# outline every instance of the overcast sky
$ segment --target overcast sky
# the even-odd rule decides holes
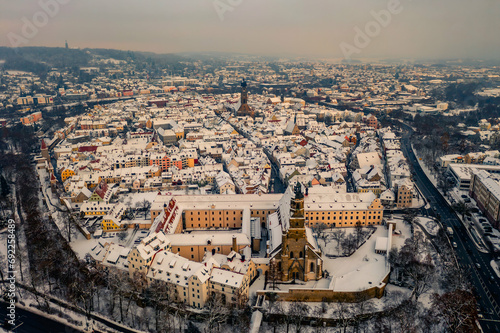
[[[32,23],[34,14],[39,20],[43,18],[40,2],[33,0],[0,0],[0,45],[11,46],[13,36],[29,37],[22,40],[21,46],[63,46],[66,39],[71,47],[87,48],[110,48],[147,51],[162,53],[219,51],[269,55],[317,56],[328,58],[339,58],[343,56],[340,45],[355,45],[355,26],[365,31],[365,26],[374,19],[371,13],[387,9],[389,3],[396,0],[141,0],[57,0],[68,3],[61,6],[57,14],[53,17],[32,36],[23,35],[23,17]],[[379,57],[402,58],[469,58],[500,59],[500,0],[400,0],[400,13],[391,15],[391,22],[383,28],[352,57],[366,58]],[[215,10],[219,4],[228,4],[227,11]],[[40,0],[48,2],[56,0]]]

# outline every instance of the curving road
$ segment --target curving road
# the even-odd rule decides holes
[[[464,226],[455,213],[440,193],[427,177],[420,166],[410,144],[410,137],[413,131],[411,128],[403,135],[401,142],[401,148],[414,170],[414,181],[431,206],[430,210],[422,209],[424,214],[431,214],[435,213],[440,215],[442,224],[446,227],[450,227],[454,230],[453,240],[458,245],[455,249],[457,258],[464,270],[470,273],[470,280],[475,290],[478,301],[479,312],[485,317],[479,320],[482,327],[485,332],[500,332],[500,295],[499,280],[495,273],[491,267],[490,262],[495,258],[489,253],[483,253],[478,250],[470,238]],[[480,268],[476,265],[479,264]]]

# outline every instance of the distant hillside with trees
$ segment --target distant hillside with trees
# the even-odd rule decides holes
[[[32,72],[39,75],[46,74],[51,68],[66,69],[73,69],[79,67],[93,66],[94,60],[105,59],[113,59],[136,63],[141,69],[153,69],[154,71],[169,68],[173,70],[177,70],[183,66],[180,62],[189,60],[183,57],[173,54],[159,54],[144,52],[127,51],[108,49],[70,49],[54,47],[24,47],[18,48],[0,47],[0,60],[5,60],[3,67],[4,70],[16,70]]]

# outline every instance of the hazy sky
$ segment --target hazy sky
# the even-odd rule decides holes
[[[12,46],[13,37],[22,37],[20,46],[63,46],[66,39],[71,47],[108,48],[149,51],[160,53],[218,51],[258,54],[313,56],[342,58],[341,43],[355,46],[355,26],[365,31],[365,25],[374,20],[371,11],[387,10],[390,3],[398,0],[142,0],[40,0],[0,0],[0,45]],[[401,10],[396,14],[391,15],[389,24],[374,33],[367,45],[363,45],[353,57],[366,58],[374,57],[409,58],[475,58],[500,59],[500,0],[399,0]],[[49,3],[56,1],[62,2],[56,14],[45,21],[41,2]],[[32,23],[37,20],[40,26],[37,33],[23,34],[24,19]],[[215,10],[226,5],[227,11]]]

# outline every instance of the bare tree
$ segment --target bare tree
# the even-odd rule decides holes
[[[282,318],[283,319],[282,315],[284,315],[283,303],[281,302],[277,302],[277,298],[278,298],[276,293],[269,293],[269,306],[267,314],[269,323],[273,329],[273,333],[277,333],[276,332],[277,327],[283,322]]]
[[[344,253],[348,255],[352,255],[357,248],[357,243],[356,236],[352,234],[350,234],[342,240],[342,247],[344,251]]]
[[[148,218],[147,217],[147,215],[151,207],[151,202],[145,199],[140,203],[141,207],[141,208],[144,212],[144,219]]]
[[[404,214],[403,215],[403,221],[408,224],[411,225],[414,223],[417,215],[417,211],[412,209],[406,209]]]
[[[229,315],[229,311],[228,307],[224,303],[221,293],[213,292],[210,296],[206,304],[208,309],[207,324],[209,332],[220,332],[220,325],[227,321]]]
[[[352,311],[347,298],[346,296],[340,296],[338,300],[334,305],[334,312],[338,321],[339,325],[341,326],[344,333],[348,332],[347,331],[347,327],[351,324],[352,324]]]
[[[410,299],[406,299],[398,306],[397,310],[392,312],[390,319],[396,324],[396,332],[416,332],[417,326],[417,314],[416,316],[418,310],[417,306],[417,302]]]
[[[460,201],[453,205],[453,209],[462,216],[462,220],[465,220],[465,217],[470,215],[471,211],[471,209],[463,200]]]
[[[331,234],[332,239],[336,241],[337,243],[337,253],[339,253],[341,247],[346,234],[347,233],[343,230],[339,229],[335,229]]]
[[[295,327],[295,331],[296,333],[300,333],[304,319],[309,314],[310,310],[308,306],[302,302],[298,301],[294,302],[289,306],[288,315],[292,317],[292,320]]]
[[[446,293],[442,295],[435,294],[432,296],[433,314],[444,322],[450,332],[472,332],[476,331],[475,321],[477,317],[477,313],[476,309],[477,303],[475,298],[470,292],[462,290],[454,290],[456,291]]]
[[[267,276],[268,282],[267,280],[268,284],[270,281],[272,289],[275,290],[276,288],[276,282],[278,281],[280,273],[278,269],[278,265],[275,258],[272,258],[269,263],[269,267]]]
[[[117,235],[119,240],[122,241],[124,241],[127,236],[127,232],[125,231],[121,231],[123,232],[118,233],[118,235]]]
[[[327,227],[328,226],[324,223],[319,223],[321,224],[316,224],[316,227],[315,227],[318,237],[319,238],[323,241],[323,245],[326,246],[326,241],[328,237],[328,233],[326,233]]]
[[[358,293],[355,296],[355,303],[353,307],[353,324],[356,330],[357,331],[365,325],[369,317],[366,315],[370,313],[374,310],[373,305],[370,301],[370,299],[367,295]]]
[[[435,267],[431,260],[430,255],[427,255],[424,260],[420,261],[412,261],[407,267],[405,271],[409,276],[413,286],[412,297],[415,297],[415,300],[418,300],[419,296],[424,293],[430,290],[432,284],[435,280]]]
[[[325,322],[323,317],[326,313],[327,311],[327,307],[325,306],[324,308],[323,303],[326,305],[326,303],[322,301],[322,305],[320,307],[316,307],[312,312],[311,315],[316,319],[311,323],[315,328],[315,332],[318,333],[322,333],[326,332]]]
[[[364,234],[363,232],[363,228],[360,222],[357,222],[355,226],[354,235],[355,235],[356,243],[356,248],[357,248],[361,245],[363,238]]]

